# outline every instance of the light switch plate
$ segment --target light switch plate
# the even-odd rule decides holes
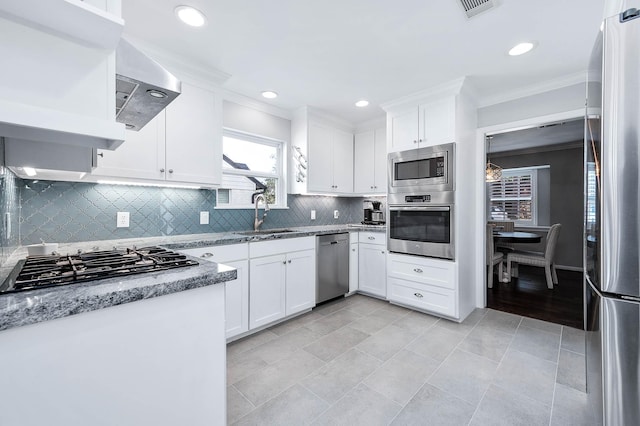
[[[339,217],[339,210],[334,210],[334,211],[333,215],[334,219],[338,219]]]
[[[128,228],[130,224],[130,213],[128,212],[117,212],[117,228]]]
[[[205,225],[209,224],[209,212],[207,211],[201,211],[200,214],[200,223],[201,225]]]
[[[310,216],[311,220],[316,220],[316,210],[311,210],[311,212]]]

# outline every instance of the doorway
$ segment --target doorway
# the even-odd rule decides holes
[[[575,119],[550,123],[524,129],[486,134],[486,163],[493,167],[487,178],[485,193],[485,212],[488,223],[494,226],[492,235],[485,238],[494,238],[493,246],[497,253],[501,253],[504,272],[500,277],[498,266],[493,267],[493,288],[486,288],[487,307],[529,317],[583,329],[582,254],[583,192],[584,188],[583,157],[584,119]],[[524,258],[538,252],[544,260],[544,252],[553,253],[551,264],[555,271],[551,279],[547,279],[544,266],[530,266]],[[533,238],[508,240],[506,231],[540,236],[537,240]],[[554,224],[560,224],[557,238],[549,237],[549,231]],[[511,259],[512,273],[507,275],[507,259]]]

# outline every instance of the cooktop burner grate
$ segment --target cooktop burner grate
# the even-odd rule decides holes
[[[198,262],[189,259],[184,255],[158,247],[135,248],[123,250],[101,251],[91,252],[62,256],[57,255],[37,256],[29,256],[18,264],[12,273],[0,288],[0,293],[8,293],[77,283],[108,278],[166,270],[176,268],[198,265]]]

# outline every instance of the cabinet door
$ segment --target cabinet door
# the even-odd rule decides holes
[[[344,193],[353,193],[354,185],[353,181],[354,175],[354,161],[353,134],[345,132],[335,129],[333,143],[333,183],[335,192]]]
[[[285,308],[286,260],[285,255],[277,255],[251,259],[250,261],[249,308],[250,312],[249,319],[249,328],[252,329],[265,325],[282,318],[285,316]]]
[[[420,136],[422,140],[421,146],[432,146],[447,143],[455,142],[455,97],[450,97],[419,106],[420,108]]]
[[[387,181],[388,165],[387,156],[386,133],[386,128],[380,128],[375,130],[374,135],[374,192],[386,194],[387,188]]]
[[[212,184],[219,184],[221,180],[222,154],[222,144],[221,101],[213,92],[182,82],[182,93],[166,109],[166,158],[167,180],[193,183]]]
[[[399,151],[416,148],[418,147],[419,121],[419,112],[417,108],[414,108],[402,114],[396,115],[391,118],[391,128],[392,139],[390,145],[390,151]]]
[[[248,307],[249,296],[248,263],[247,259],[242,261],[226,262],[226,265],[236,268],[237,272],[237,279],[225,283],[225,300],[226,320],[225,327],[227,339],[248,331],[249,314]]]
[[[382,245],[366,244],[360,244],[359,249],[359,290],[374,295],[386,298],[386,251]]]
[[[312,192],[333,192],[333,130],[327,127],[311,123],[310,122],[308,132],[308,151],[309,155],[308,162],[308,190]]]
[[[97,165],[92,174],[98,176],[165,180],[165,112],[161,112],[138,132],[126,130],[125,142],[114,151],[106,150],[98,150]]]
[[[377,163],[376,158],[376,151],[377,145],[375,142],[375,134],[374,131],[359,133],[355,135],[354,146],[354,193],[372,193],[375,189],[375,168]]]
[[[291,315],[311,308],[315,306],[315,272],[316,268],[315,263],[315,250],[304,250],[304,251],[288,253],[287,258],[286,283],[286,316]]]
[[[359,267],[358,263],[359,245],[358,243],[350,243],[349,262],[349,292],[351,293],[358,290],[358,277]]]

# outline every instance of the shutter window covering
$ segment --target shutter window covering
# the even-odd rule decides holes
[[[502,180],[497,182],[490,183],[490,195],[492,211],[497,211],[504,212],[505,220],[520,221],[532,221],[533,183],[533,178],[531,172],[511,175],[503,175]]]

